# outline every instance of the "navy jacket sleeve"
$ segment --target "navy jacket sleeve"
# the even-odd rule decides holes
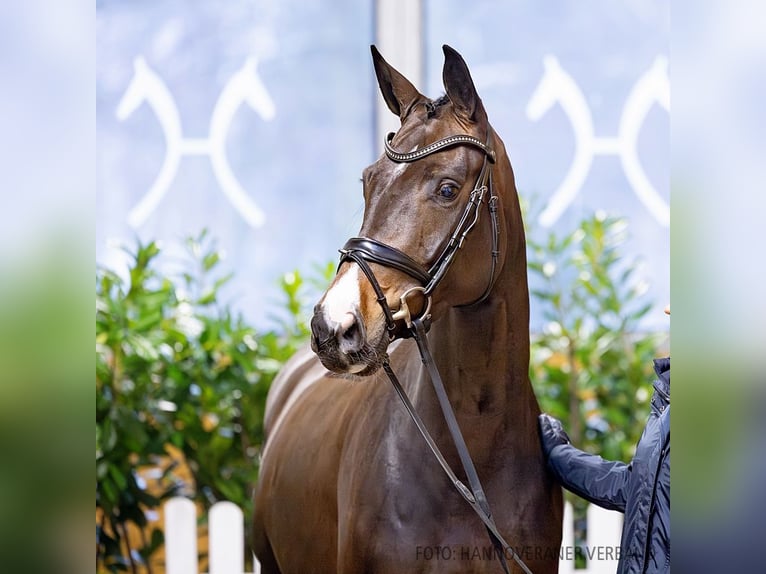
[[[601,507],[622,512],[625,511],[627,487],[631,470],[631,465],[620,462],[607,461],[597,455],[589,454],[580,450],[569,444],[562,444],[554,447],[551,451],[548,458],[548,466],[560,484],[577,495]]]

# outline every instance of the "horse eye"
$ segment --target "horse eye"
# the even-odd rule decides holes
[[[455,185],[449,184],[443,184],[439,189],[439,195],[446,199],[454,199],[457,195],[457,189]]]

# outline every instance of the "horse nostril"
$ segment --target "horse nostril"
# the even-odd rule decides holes
[[[347,340],[351,341],[356,338],[356,334],[358,333],[358,329],[356,321],[349,326],[342,332],[342,337]]]
[[[333,330],[324,318],[321,313],[315,313],[311,320],[310,324],[312,336],[312,343],[321,346],[329,339],[331,339],[334,335]]]
[[[359,320],[353,314],[349,313],[343,319],[339,326],[339,340],[341,349],[347,353],[360,351],[364,344],[364,334],[362,326]]]
[[[352,353],[359,352],[365,344],[365,331],[363,323],[359,320],[356,314],[350,312],[345,314],[338,323],[328,319],[320,308],[311,319],[311,347],[316,352],[322,350],[327,352],[335,348],[344,353]]]
[[[355,315],[350,312],[346,312],[343,316],[339,325],[339,329],[341,333],[345,333],[350,327],[353,327],[357,320]]]

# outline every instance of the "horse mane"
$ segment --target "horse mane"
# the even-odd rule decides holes
[[[425,103],[426,108],[427,112],[427,118],[430,119],[436,117],[438,109],[450,102],[449,97],[445,94],[440,97],[434,100],[430,100]]]

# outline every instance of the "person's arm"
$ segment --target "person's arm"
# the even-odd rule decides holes
[[[626,489],[631,470],[630,465],[621,462],[607,461],[597,455],[585,453],[571,445],[568,436],[557,419],[546,414],[541,414],[538,419],[543,450],[546,456],[548,467],[558,481],[568,490],[597,505],[608,509],[624,512],[626,501]]]

